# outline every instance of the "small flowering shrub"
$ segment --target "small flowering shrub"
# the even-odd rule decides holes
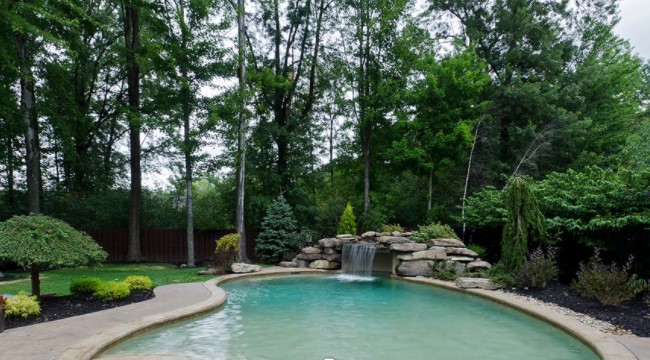
[[[99,287],[103,283],[101,279],[95,277],[86,278],[76,279],[71,282],[70,287],[70,292],[76,295],[93,294]]]
[[[130,290],[152,290],[152,280],[147,276],[137,276],[133,275],[125,278],[123,282],[127,284]]]
[[[127,297],[130,293],[129,285],[124,282],[109,281],[104,283],[93,293],[93,297],[98,300],[103,301],[109,301],[122,299]]]
[[[545,288],[548,284],[548,282],[557,278],[558,270],[555,259],[556,255],[556,249],[550,247],[546,255],[541,248],[538,248],[532,252],[527,262],[521,265],[514,279],[515,284],[520,287],[541,288]]]
[[[595,249],[595,254],[593,259],[588,265],[580,264],[580,269],[577,275],[577,279],[572,285],[575,290],[582,296],[589,299],[595,299],[605,305],[619,305],[623,302],[631,299],[643,289],[638,284],[636,275],[630,275],[629,271],[631,267],[633,258],[631,256],[626,264],[620,269],[616,264],[605,265],[600,258],[598,249]]]
[[[1,293],[0,295],[0,308],[5,308],[7,304],[7,300]]]
[[[26,293],[22,292],[11,299],[6,299],[6,306],[5,313],[7,317],[18,317],[27,318],[28,316],[40,314],[41,310],[40,305],[37,300],[37,296],[28,296]]]

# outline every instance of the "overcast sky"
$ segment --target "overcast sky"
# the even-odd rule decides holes
[[[616,29],[619,35],[629,40],[635,51],[637,53],[646,60],[650,60],[650,0],[622,0],[620,12],[621,20]]]

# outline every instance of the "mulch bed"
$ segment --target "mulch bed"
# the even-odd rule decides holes
[[[76,295],[64,296],[45,296],[40,300],[41,308],[41,314],[37,316],[31,316],[27,318],[11,317],[5,319],[5,329],[15,328],[80,315],[108,309],[148,300],[154,298],[153,291],[137,290],[133,290],[128,297],[120,300],[106,302],[98,301],[89,296],[80,296]]]
[[[576,312],[589,315],[594,318],[600,320],[605,321],[630,331],[635,335],[642,337],[650,337],[650,305],[646,304],[640,296],[619,306],[606,306],[601,304],[595,300],[590,300],[580,297],[574,289],[567,285],[558,283],[553,283],[544,289],[508,289],[507,291],[530,297],[546,302],[553,303]]]

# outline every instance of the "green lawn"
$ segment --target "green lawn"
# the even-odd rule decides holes
[[[176,283],[201,282],[209,280],[210,276],[199,276],[195,274],[203,268],[187,268],[181,269],[171,264],[149,263],[142,263],[138,264],[109,264],[93,267],[86,267],[71,269],[61,269],[41,272],[41,294],[70,295],[69,288],[71,280],[87,277],[97,277],[105,281],[112,280],[120,281],[130,275],[145,275],[151,278],[154,286]],[[16,294],[23,290],[31,294],[30,272],[4,272],[5,276],[15,276],[20,278],[10,281],[0,282],[0,294]]]

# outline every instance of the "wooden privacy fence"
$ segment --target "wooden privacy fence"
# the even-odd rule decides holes
[[[187,263],[187,233],[185,229],[141,229],[141,249],[144,260],[150,262]],[[95,230],[84,230],[109,254],[106,262],[121,262],[126,261],[128,250],[128,229],[97,229]],[[237,232],[234,230],[194,230],[194,249],[196,262],[203,262],[211,260],[216,246],[215,241],[224,235]],[[260,232],[256,230],[246,230],[247,252],[249,259],[254,260],[255,240]]]

